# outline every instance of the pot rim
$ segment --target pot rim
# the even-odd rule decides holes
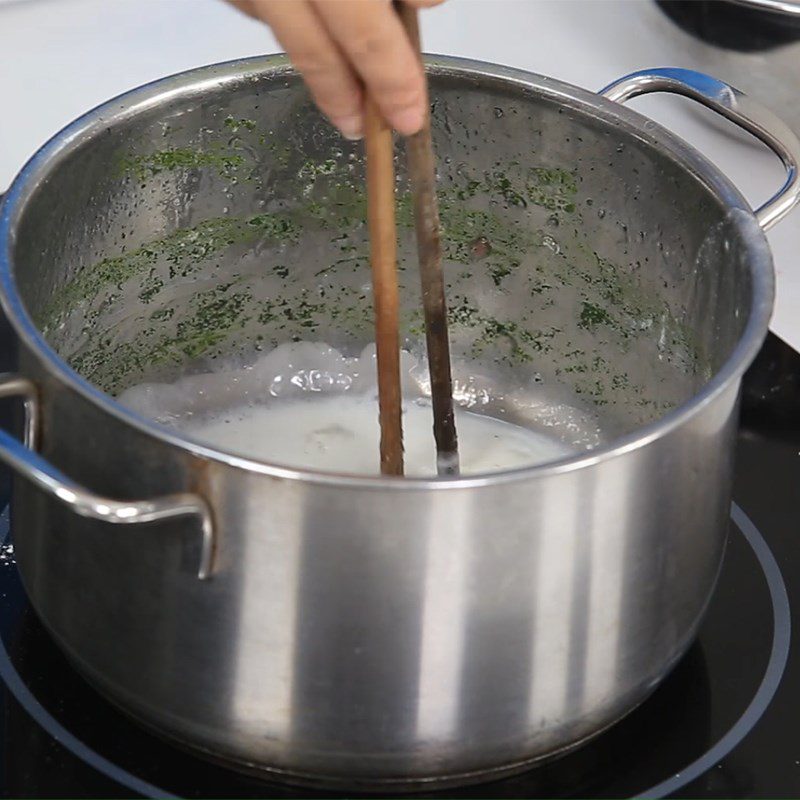
[[[646,446],[689,421],[739,380],[758,352],[767,333],[774,297],[774,275],[770,248],[749,204],[726,176],[695,148],[643,115],[592,92],[555,79],[511,67],[452,56],[426,55],[426,68],[434,75],[461,77],[529,90],[577,111],[590,111],[595,117],[668,152],[671,157],[707,187],[728,207],[731,224],[738,228],[750,252],[749,265],[753,288],[748,322],[739,340],[723,366],[694,396],[661,417],[601,447],[542,464],[456,478],[407,477],[402,480],[378,475],[359,475],[285,467],[225,452],[197,442],[130,410],[79,375],[50,346],[32,320],[17,291],[12,266],[12,250],[17,226],[29,199],[40,184],[46,183],[51,167],[78,146],[104,130],[110,122],[136,115],[170,97],[201,95],[205,89],[268,76],[296,80],[300,77],[283,55],[249,57],[191,69],[136,87],[94,108],[64,127],[35,152],[13,181],[0,206],[0,305],[15,333],[58,379],[99,409],[165,443],[190,452],[193,456],[276,478],[320,484],[377,489],[462,489],[540,478],[590,467]]]

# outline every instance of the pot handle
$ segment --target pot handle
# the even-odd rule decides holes
[[[693,99],[742,127],[768,146],[783,162],[787,175],[785,182],[777,193],[754,212],[763,231],[768,230],[788,214],[800,199],[800,142],[792,130],[770,111],[740,91],[717,79],[692,70],[677,68],[658,68],[635,72],[614,82],[601,91],[601,95],[613,101],[621,103],[638,96],[656,92],[668,92]]]
[[[38,488],[66,505],[81,516],[113,523],[126,524],[143,523],[193,515],[199,519],[202,538],[198,578],[203,580],[212,575],[215,546],[214,526],[209,506],[201,497],[190,493],[180,493],[142,501],[119,501],[93,494],[65,476],[36,452],[38,429],[38,395],[35,385],[25,378],[11,374],[0,374],[0,398],[18,397],[22,399],[25,415],[24,444],[5,431],[0,430],[0,460]]]

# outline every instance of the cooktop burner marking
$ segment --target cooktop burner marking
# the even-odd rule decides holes
[[[657,798],[667,796],[691,782],[716,765],[736,747],[760,719],[778,688],[786,666],[790,643],[791,618],[787,591],[778,565],[766,542],[750,518],[734,503],[731,509],[731,518],[754,552],[766,578],[773,608],[773,641],[770,657],[761,683],[746,710],[731,728],[704,755],[670,778],[637,795],[636,798]],[[177,798],[178,796],[145,781],[114,764],[89,747],[63,727],[35,698],[16,670],[0,636],[0,676],[21,706],[57,741],[75,755],[114,781],[146,797],[155,798]],[[7,508],[0,516],[0,536],[4,544],[8,534]]]
[[[739,719],[705,754],[672,777],[639,794],[636,798],[655,798],[666,797],[699,777],[724,759],[744,738],[759,720],[771,701],[781,681],[788,658],[791,634],[791,614],[787,591],[780,569],[768,545],[756,527],[739,506],[734,503],[731,509],[731,518],[752,548],[766,577],[773,608],[773,639],[770,657],[761,683],[749,705]]]
[[[111,762],[89,747],[65,728],[41,705],[24,682],[11,661],[3,640],[0,635],[0,677],[17,701],[40,726],[45,730],[58,742],[76,756],[106,776],[120,784],[146,797],[155,798],[178,798],[174,794],[159,788],[137,777]],[[7,503],[0,513],[0,543],[6,544],[10,534],[9,515],[9,507]]]
[[[144,781],[129,773],[106,759],[90,748],[66,729],[46,711],[26,686],[10,661],[5,645],[0,637],[0,675],[15,698],[35,720],[57,741],[78,757],[111,779],[147,797],[156,798],[177,798],[177,796]]]

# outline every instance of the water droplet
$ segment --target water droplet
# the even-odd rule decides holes
[[[283,384],[283,377],[284,376],[280,375],[275,376],[270,385],[269,390],[270,395],[274,397],[279,397],[283,392],[284,385]]]
[[[16,562],[14,555],[14,545],[10,543],[0,546],[0,565],[5,566],[13,566]]]
[[[542,244],[556,254],[560,254],[561,250],[560,246],[553,237],[549,235],[545,235],[542,239]]]

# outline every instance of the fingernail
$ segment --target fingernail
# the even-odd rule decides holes
[[[418,132],[422,127],[424,120],[424,110],[418,106],[411,106],[392,113],[392,124],[398,132],[404,135],[409,136]]]
[[[361,115],[353,115],[335,120],[334,123],[346,139],[353,141],[359,140],[363,137],[362,120]]]

